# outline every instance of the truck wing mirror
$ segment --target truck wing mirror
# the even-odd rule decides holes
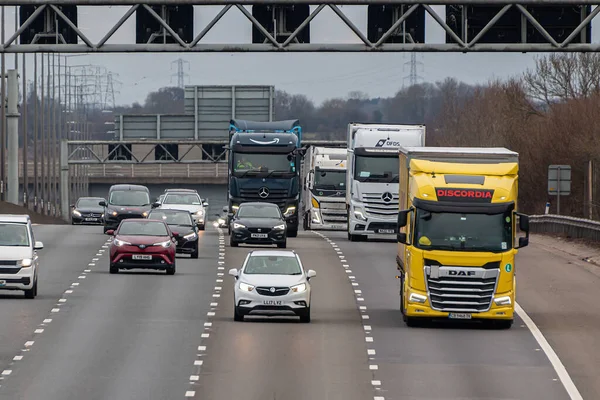
[[[518,243],[518,249],[528,246],[529,242],[529,238],[527,237],[520,237]]]
[[[408,244],[407,241],[407,234],[401,232],[397,234],[397,242],[399,243]]]
[[[521,231],[525,232],[529,232],[529,216],[527,215],[517,213],[517,214],[519,217],[519,227]]]
[[[412,210],[413,209],[406,209],[408,210],[403,210],[398,213],[398,217],[397,221],[398,225],[398,228],[404,227],[407,225],[408,215]]]

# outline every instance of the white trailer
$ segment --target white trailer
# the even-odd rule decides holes
[[[347,180],[346,203],[348,219],[348,240],[352,241],[367,240],[370,234],[385,238],[390,238],[397,233],[397,219],[399,203],[399,147],[404,146],[425,146],[426,129],[424,125],[400,125],[356,124],[352,123],[348,125],[347,140]]]
[[[305,230],[339,230],[343,231],[347,229],[346,192],[346,172],[347,150],[343,148],[331,148],[311,146],[304,158],[304,164],[302,169],[304,186],[302,193],[303,226]]]

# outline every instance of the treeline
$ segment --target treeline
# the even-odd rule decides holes
[[[347,124],[352,122],[427,124],[428,146],[502,146],[520,153],[519,207],[525,213],[542,214],[547,200],[552,203],[551,212],[556,212],[556,198],[547,194],[548,165],[553,164],[571,165],[572,171],[571,195],[561,198],[561,214],[588,218],[590,208],[596,219],[600,214],[600,176],[600,126],[595,120],[600,113],[600,54],[555,54],[538,58],[533,69],[524,72],[521,77],[503,81],[497,80],[484,85],[472,86],[449,78],[441,82],[420,84],[399,90],[394,97],[386,98],[371,98],[363,92],[351,92],[344,98],[333,98],[318,106],[305,95],[277,91],[274,108],[276,119],[300,119],[305,132],[316,135],[321,139],[345,139]],[[114,113],[183,113],[183,89],[168,87],[149,94],[144,103],[116,109]],[[591,203],[587,189],[589,177],[593,184]],[[596,172],[590,177],[587,172],[590,160]]]

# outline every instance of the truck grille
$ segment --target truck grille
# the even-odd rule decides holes
[[[290,291],[289,287],[274,287],[275,291],[273,292],[270,291],[271,287],[257,287],[256,290],[260,295],[269,296],[281,296],[285,295]]]
[[[365,204],[365,208],[366,212],[374,216],[381,217],[395,217],[398,215],[399,203],[399,198],[398,193],[387,192],[383,193],[367,193],[363,194],[362,199]],[[385,195],[387,194],[391,195],[391,199]]]
[[[240,196],[248,201],[262,201],[275,202],[274,200],[282,199],[286,199],[288,196],[288,189],[269,189],[269,195],[265,198],[261,198],[259,195],[259,188],[255,189],[240,189]]]
[[[332,202],[322,201],[320,204],[321,215],[324,223],[347,223],[347,217],[346,202]]]
[[[495,292],[500,271],[498,262],[489,263],[482,267],[442,266],[431,260],[426,260],[425,271],[428,295],[432,309],[444,312],[484,312],[489,310]]]

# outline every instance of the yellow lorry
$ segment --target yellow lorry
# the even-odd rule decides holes
[[[399,197],[397,266],[400,272],[400,306],[406,325],[413,326],[430,319],[483,319],[503,329],[512,327],[515,303],[515,254],[529,243],[529,217],[517,212],[518,184],[518,153],[502,148],[448,147],[400,147],[399,152]],[[520,231],[526,235],[517,239],[517,218]]]

